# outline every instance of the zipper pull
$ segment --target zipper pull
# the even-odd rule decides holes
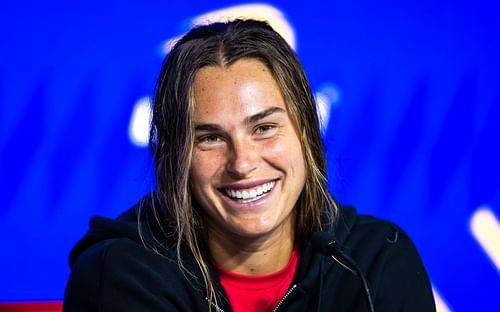
[[[218,306],[215,302],[213,302],[213,301],[209,303],[215,308],[217,312],[224,312],[224,310]],[[207,302],[208,304],[209,300],[208,297],[205,297],[205,299]]]

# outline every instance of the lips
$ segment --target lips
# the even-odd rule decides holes
[[[241,189],[223,188],[223,192],[231,199],[239,202],[245,203],[254,201],[262,197],[267,193],[273,189],[277,181],[270,181],[257,186],[251,187],[252,188]]]

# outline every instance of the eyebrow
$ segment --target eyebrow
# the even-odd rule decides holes
[[[253,115],[246,118],[245,117],[245,122],[246,124],[250,124],[255,123],[264,118],[275,113],[283,113],[286,111],[285,110],[279,107],[271,107],[263,111]]]
[[[213,132],[217,132],[222,130],[223,129],[219,126],[215,124],[198,124],[200,125],[195,125],[195,131]]]
[[[271,107],[269,108],[256,114],[246,117],[244,121],[245,124],[252,124],[257,122],[262,119],[275,113],[283,113],[287,112],[282,108],[278,107]],[[199,125],[195,125],[195,131],[199,131],[214,132],[221,131],[222,129],[219,125],[215,124],[197,124]]]

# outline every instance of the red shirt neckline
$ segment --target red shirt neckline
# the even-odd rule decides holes
[[[215,264],[214,265],[219,274],[221,283],[226,292],[233,311],[271,311],[278,303],[288,290],[293,280],[299,260],[298,248],[295,246],[292,250],[290,259],[287,265],[278,271],[263,275],[249,275],[232,272]]]

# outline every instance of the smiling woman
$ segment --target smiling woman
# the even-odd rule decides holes
[[[196,27],[177,42],[166,59],[159,77],[153,108],[150,142],[155,164],[156,189],[117,219],[93,218],[89,232],[75,247],[71,255],[72,272],[67,287],[64,304],[65,311],[131,311],[376,311],[434,311],[434,303],[428,278],[417,251],[408,236],[396,225],[367,216],[358,216],[353,208],[338,206],[327,190],[326,169],[315,102],[303,69],[292,49],[267,23],[251,20],[237,20]]]

